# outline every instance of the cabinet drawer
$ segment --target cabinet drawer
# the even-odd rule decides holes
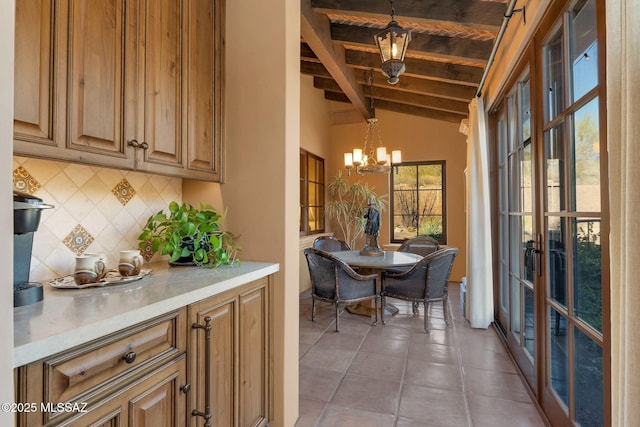
[[[55,403],[72,402],[91,402],[103,395],[135,379],[169,359],[185,351],[184,330],[186,317],[182,309],[111,335],[81,347],[29,365],[26,370],[30,383],[39,377],[43,380],[41,389],[28,389],[27,401],[38,401]],[[50,413],[50,419],[62,414]],[[43,414],[46,423],[47,414]]]
[[[45,382],[44,402],[68,402],[97,387],[102,387],[126,375],[130,372],[161,358],[172,356],[181,352],[180,345],[180,316],[178,311],[167,316],[142,324],[84,347],[75,352],[67,353],[53,359],[45,360],[43,365]]]

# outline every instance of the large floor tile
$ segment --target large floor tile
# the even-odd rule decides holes
[[[358,376],[359,375],[346,375],[343,379],[332,399],[331,403],[337,404],[345,407],[376,411],[389,414],[395,414],[397,407],[400,394],[400,383],[381,379]]]
[[[300,396],[299,403],[299,417],[294,427],[314,427],[318,421],[321,415],[322,411],[326,405],[326,402],[308,399]]]
[[[455,365],[460,365],[460,359],[458,349],[453,346],[442,345],[433,343],[425,344],[413,339],[409,347],[408,358],[410,360],[418,360],[422,361]]]
[[[364,376],[392,381],[400,383],[404,372],[405,364],[405,359],[373,353],[359,351],[356,355],[347,372],[349,374]]]
[[[544,427],[545,424],[533,404],[517,402],[492,398],[476,395],[470,395],[468,399],[472,421],[474,427]]]
[[[388,339],[390,338],[374,335],[368,335],[362,344],[360,350],[365,352],[405,358],[407,354],[409,345],[409,340],[403,339]]]
[[[351,408],[344,407],[332,404],[327,407],[317,427],[394,427],[395,421],[395,417],[390,414],[382,414],[377,412]]]
[[[477,349],[473,351],[461,353],[462,366],[495,371],[513,373],[517,373],[516,367],[511,359],[505,351],[495,351],[489,350]]]
[[[468,413],[464,394],[460,391],[448,390],[424,387],[409,384],[405,384],[402,391],[399,409],[399,416],[422,421],[441,426],[456,427],[468,427]]]
[[[332,333],[328,331],[321,336],[315,344],[319,347],[325,347],[349,351],[356,351],[360,346],[364,338],[364,335],[350,333],[343,330],[339,333]]]
[[[519,374],[515,374],[502,372],[488,371],[487,370],[464,367],[463,372],[464,380],[467,387],[467,392],[473,394],[528,403],[532,401]]]
[[[327,347],[314,346],[304,354],[300,360],[300,365],[303,366],[322,368],[333,370],[340,372],[345,372],[356,352]]]
[[[458,365],[443,364],[409,359],[407,365],[405,376],[405,383],[427,387],[442,389],[455,390],[462,392],[463,390],[460,368]]]
[[[299,373],[299,393],[300,397],[328,402],[335,392],[343,376],[339,372],[318,368],[300,366]]]

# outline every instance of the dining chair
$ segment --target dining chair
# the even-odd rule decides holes
[[[311,291],[312,301],[312,321],[316,323],[316,300],[329,302],[335,305],[335,314],[336,332],[340,332],[339,315],[339,304],[350,304],[375,299],[375,320],[372,325],[377,325],[379,296],[376,289],[377,274],[362,275],[353,270],[348,264],[328,252],[313,248],[305,248],[304,253],[308,264],[312,287]]]
[[[403,242],[397,250],[404,252],[408,252],[424,256],[428,255],[438,250],[439,250],[439,244],[437,240],[432,237],[428,236],[418,236],[418,237],[407,239]]]
[[[386,303],[386,297],[396,298],[412,302],[414,314],[418,314],[417,307],[421,301],[424,305],[424,329],[428,334],[429,303],[442,301],[444,318],[447,325],[449,324],[449,319],[447,307],[448,295],[447,285],[451,272],[453,262],[458,253],[458,248],[446,248],[432,253],[426,256],[407,271],[403,272],[386,271],[382,273],[381,293],[383,308]],[[385,324],[384,311],[382,317],[382,323]]]
[[[333,236],[320,236],[314,240],[313,247],[316,249],[320,249],[329,252],[344,251],[351,250],[350,246],[345,242]]]

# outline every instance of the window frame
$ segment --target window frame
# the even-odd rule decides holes
[[[430,160],[428,161],[424,161],[404,162],[396,167],[415,167],[437,165],[441,167],[442,173],[441,177],[442,181],[442,234],[438,241],[440,245],[447,245],[447,225],[446,180],[446,160]],[[402,243],[407,239],[401,239],[395,238],[394,227],[395,229],[394,220],[395,193],[394,184],[394,177],[397,173],[393,169],[390,175],[390,202],[389,206],[390,240],[391,243]],[[416,193],[420,190],[416,188]],[[416,231],[416,238],[418,235]]]
[[[326,203],[326,186],[325,159],[306,150],[300,148],[300,185],[299,206],[300,210],[299,221],[299,236],[306,236],[324,233],[326,229]],[[310,230],[309,215],[309,207],[318,208],[321,213],[321,227],[315,230]],[[312,184],[321,187],[320,192],[322,195],[322,205],[310,205],[309,198],[309,188]],[[321,163],[322,172],[321,177],[322,181],[316,181],[309,178],[309,162],[313,161]]]

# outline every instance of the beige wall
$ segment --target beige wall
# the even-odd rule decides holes
[[[4,242],[3,247],[3,255],[0,259],[0,271],[4,272],[5,278],[0,289],[0,341],[2,345],[0,349],[0,384],[5,384],[0,390],[0,402],[13,402],[13,369],[13,245],[5,242],[13,242],[13,209],[10,201],[11,184],[13,125],[13,84],[15,4],[13,0],[0,2],[0,39],[4,47],[0,50],[0,61],[3,65],[0,69],[0,91],[3,95],[0,99],[0,140],[4,142],[0,143],[0,169],[4,177],[0,186],[0,200],[6,201],[0,204],[0,240]],[[13,425],[15,415],[8,411],[0,411],[0,425],[7,426]]]
[[[451,279],[458,282],[465,275],[466,253],[466,240],[464,202],[464,172],[466,161],[466,137],[459,132],[459,124],[445,122],[380,110],[376,110],[383,141],[388,150],[402,149],[402,161],[419,161],[446,160],[447,222],[448,245],[459,248],[459,255],[454,264]],[[346,175],[343,165],[343,153],[363,145],[366,124],[363,118],[359,123],[335,125],[331,127],[331,148],[326,175],[328,181],[341,170]],[[352,174],[348,179],[352,182],[358,181],[369,184],[380,194],[389,194],[389,175],[373,175],[363,176]],[[388,209],[383,213],[380,234],[380,244],[390,249],[396,249],[390,244],[390,218]],[[333,105],[334,111],[344,110],[347,106],[337,103]],[[363,239],[358,245],[364,245]]]
[[[275,387],[274,399],[275,411],[272,427],[292,427],[298,417],[298,325],[299,277],[298,194],[300,131],[300,73],[299,69],[300,3],[293,0],[248,0],[241,2],[227,2],[226,53],[226,72],[225,183],[221,185],[222,198],[228,210],[227,227],[241,235],[242,259],[280,262],[280,272],[276,274],[272,295],[275,310],[271,320],[276,331],[274,349],[276,362],[273,368]]]

